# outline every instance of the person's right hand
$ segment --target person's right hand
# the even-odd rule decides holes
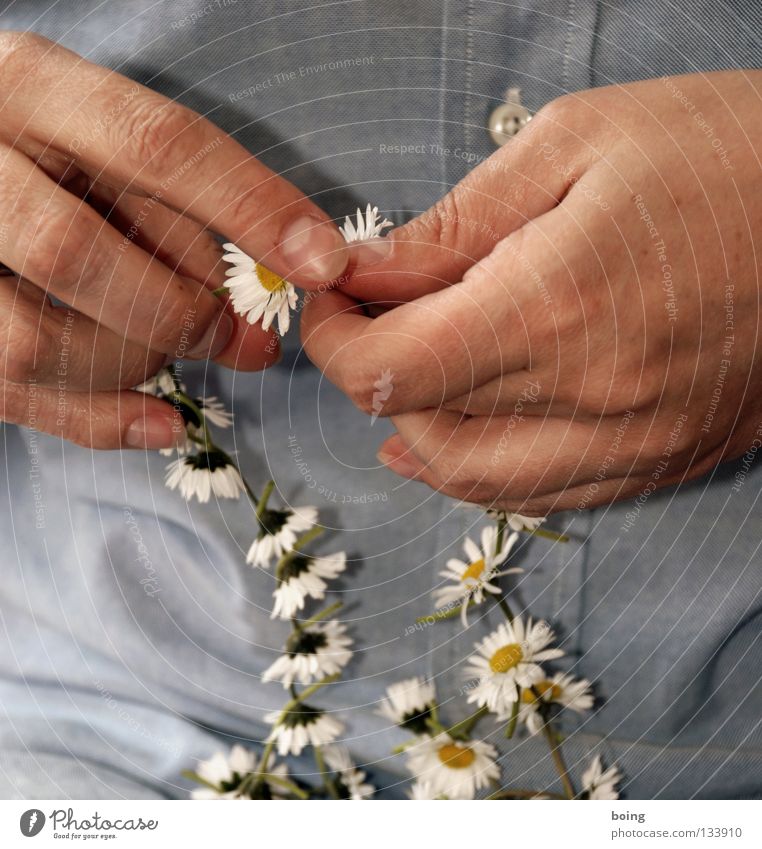
[[[62,47],[32,33],[0,32],[0,262],[13,272],[0,277],[0,420],[29,426],[93,448],[167,448],[185,432],[177,413],[162,400],[131,390],[170,358],[211,359],[228,366],[256,371],[278,358],[277,339],[225,310],[211,291],[223,283],[222,251],[210,231],[222,234],[281,276],[305,286],[339,277],[347,262],[343,239],[328,217],[294,187],[249,155],[238,143],[203,117],[112,71],[90,63]],[[52,306],[47,294],[68,306]]]

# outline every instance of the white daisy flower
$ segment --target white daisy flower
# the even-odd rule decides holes
[[[286,652],[277,659],[262,675],[262,682],[279,681],[286,689],[295,683],[304,685],[338,673],[346,666],[353,654],[349,647],[352,645],[352,639],[346,635],[346,627],[334,619],[327,622],[318,622],[306,628],[292,632],[286,643]]]
[[[347,243],[369,240],[381,236],[384,229],[393,226],[393,222],[385,218],[382,221],[377,207],[372,207],[369,202],[364,215],[359,207],[356,212],[356,223],[353,223],[350,217],[346,215],[344,224],[338,227]]]
[[[299,534],[311,529],[318,522],[318,509],[308,506],[299,508],[278,510],[270,509],[265,510],[259,520],[260,528],[258,536],[251,545],[247,555],[246,562],[256,567],[267,568],[273,560],[277,560],[285,553],[293,548]]]
[[[168,367],[163,367],[158,373],[141,384],[135,387],[133,390],[159,397],[165,397],[175,392],[178,388],[184,392],[185,386],[177,381],[172,371]]]
[[[389,686],[386,691],[386,698],[379,708],[378,713],[400,727],[414,734],[425,734],[429,731],[427,721],[436,702],[435,685],[418,676],[400,681]]]
[[[590,682],[585,679],[576,679],[564,673],[556,672],[551,679],[540,680],[530,688],[524,688],[521,692],[521,699],[518,716],[518,720],[524,723],[531,734],[537,734],[543,728],[543,718],[540,711],[541,704],[554,704],[579,713],[591,709],[593,705],[593,697],[590,687]],[[501,719],[508,718],[504,715]]]
[[[447,797],[436,791],[431,781],[419,780],[413,783],[408,792],[409,799],[422,801],[433,800],[446,800]]]
[[[217,498],[238,498],[244,490],[244,485],[238,470],[221,451],[203,451],[197,454],[176,459],[166,467],[166,484],[169,489],[178,489],[186,501],[196,497],[200,503],[207,503],[213,493]]]
[[[485,600],[485,594],[502,595],[502,589],[492,581],[498,578],[510,574],[523,572],[518,567],[500,571],[499,567],[504,562],[518,538],[518,534],[514,532],[504,539],[500,551],[496,553],[496,545],[498,532],[496,526],[488,526],[481,531],[481,548],[468,536],[464,541],[463,547],[467,558],[466,562],[454,557],[447,562],[447,569],[438,574],[452,582],[434,591],[434,598],[437,608],[450,608],[459,603],[461,607],[461,618],[463,627],[467,627],[467,613],[469,602],[480,604]]]
[[[622,776],[620,771],[616,765],[610,767],[604,771],[602,765],[600,756],[596,756],[582,776],[582,781],[585,799],[594,800],[617,800],[619,796],[616,786],[621,780]]]
[[[268,737],[268,742],[275,741],[278,753],[282,756],[299,755],[306,746],[322,746],[333,742],[343,730],[341,723],[320,709],[304,704],[298,704],[287,712],[283,720],[279,722],[282,712],[276,711],[266,715],[265,720],[270,723],[277,723]]]
[[[284,570],[279,584],[273,595],[275,600],[271,618],[289,619],[304,607],[305,600],[308,596],[313,599],[318,600],[323,598],[327,587],[326,580],[336,578],[346,567],[346,553],[340,552],[326,557],[313,557],[299,553],[289,560]]]
[[[286,334],[290,325],[290,310],[296,306],[298,297],[293,285],[250,257],[230,242],[222,246],[227,252],[222,258],[233,266],[226,271],[227,285],[234,311],[238,314],[245,316],[248,323],[253,325],[261,320],[263,329],[268,330],[277,316],[279,332],[281,336]]]
[[[213,787],[202,787],[191,791],[192,799],[252,799],[253,785],[241,786],[245,778],[258,770],[258,762],[255,753],[237,744],[228,753],[218,752],[209,759],[199,763],[196,771],[198,776]],[[266,780],[258,794],[258,798],[272,798],[284,795],[282,789],[276,784]],[[271,763],[267,775],[275,775],[286,778],[288,773],[285,764],[275,765]]]
[[[196,403],[207,421],[213,425],[223,429],[232,425],[233,419],[232,413],[228,412],[223,403],[218,400],[216,396],[209,396],[196,399]]]
[[[525,626],[520,617],[516,617],[512,623],[504,622],[482,641],[476,644],[477,654],[470,656],[467,672],[478,680],[468,696],[468,703],[474,702],[501,716],[509,714],[518,697],[518,689],[528,687],[546,678],[538,662],[560,658],[565,653],[561,650],[547,648],[555,638],[553,632],[545,622],[534,623],[529,618]]]
[[[457,741],[444,732],[430,738],[423,738],[408,750],[408,767],[418,781],[428,782],[432,793],[445,796],[450,799],[473,799],[477,791],[485,787],[500,777],[500,770],[495,761],[497,754],[495,747],[483,741],[473,740]]]
[[[375,788],[370,784],[366,782],[366,773],[356,767],[346,749],[340,745],[332,744],[321,748],[324,759],[329,768],[337,774],[340,784],[339,792],[341,797],[352,800],[360,800],[369,798],[375,793]]]

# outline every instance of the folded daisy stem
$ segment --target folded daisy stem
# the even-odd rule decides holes
[[[287,790],[293,795],[302,800],[307,800],[310,796],[309,792],[301,788],[293,782],[281,776],[272,774],[265,774],[264,778],[268,783],[277,785]]]
[[[325,788],[331,797],[335,799],[339,799],[339,793],[337,785],[332,774],[327,766],[320,746],[314,746],[313,749],[316,766],[322,777]]]
[[[307,628],[328,617],[339,610],[343,605],[343,601],[337,601],[305,620],[300,622],[294,621],[295,628],[303,629]]]
[[[485,800],[516,799],[545,799],[566,800],[565,796],[544,791],[533,790],[517,788],[512,788],[498,791],[487,796]]]
[[[576,795],[573,785],[570,779],[560,746],[560,742],[556,733],[550,721],[546,721],[543,725],[542,730],[549,747],[551,756],[557,770],[567,799],[574,800]]]
[[[452,738],[465,740],[469,738],[470,733],[480,719],[488,714],[487,706],[483,706],[474,713],[448,728],[444,731]]]
[[[269,480],[265,486],[257,502],[255,499],[256,513],[256,517],[258,521],[262,518],[267,507],[268,502],[275,486],[274,480]]]
[[[526,532],[531,535],[559,542],[568,542],[570,538],[569,535],[559,534],[549,530],[541,528],[536,528],[534,529],[528,529]]]
[[[302,692],[295,695],[288,701],[282,710],[278,718],[273,725],[273,730],[283,722],[290,711],[308,698],[324,686],[334,682],[339,679],[340,674],[338,673],[327,677],[305,688]],[[275,739],[273,736],[265,745],[263,751],[259,769],[255,774],[255,788],[259,787],[265,780],[267,773],[267,766],[275,744]]]
[[[296,557],[304,554],[301,550],[304,546],[324,533],[324,528],[316,525],[294,542],[293,548],[282,555],[277,564],[275,573],[277,581],[280,584],[284,570]]]
[[[215,451],[222,455],[228,463],[238,471],[246,493],[256,510],[259,511],[259,500],[243,474],[239,466],[227,452],[215,443],[208,425],[202,408],[189,396],[178,388],[167,398],[177,404],[181,404],[191,410],[200,421],[203,437],[202,439],[188,432],[188,438],[193,442],[202,446],[207,451]],[[270,486],[268,497],[274,486],[274,481],[269,481],[265,489]],[[262,514],[258,513],[257,518]]]

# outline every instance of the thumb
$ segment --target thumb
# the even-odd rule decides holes
[[[489,254],[500,240],[557,205],[575,179],[573,168],[559,167],[558,158],[548,154],[555,147],[539,139],[538,116],[512,141],[472,171],[446,195],[423,214],[391,232],[387,237],[368,243],[357,243],[350,246],[350,263],[343,291],[363,301],[396,303],[410,301],[461,280],[466,270]]]

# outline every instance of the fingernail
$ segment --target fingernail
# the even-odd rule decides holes
[[[338,230],[331,224],[313,216],[301,216],[287,225],[281,235],[281,254],[286,263],[301,276],[322,281],[337,278],[347,266],[348,256],[346,243]]]
[[[401,456],[393,455],[379,450],[376,458],[383,464],[394,472],[403,477],[414,479],[425,469],[424,465],[409,455]]]
[[[134,448],[155,450],[174,446],[179,441],[172,420],[159,416],[148,416],[137,419],[131,423],[125,434],[125,442],[127,446]]]
[[[352,243],[349,248],[351,258],[355,267],[367,266],[388,260],[391,256],[394,244],[393,239],[381,237],[369,241]]]
[[[228,343],[234,330],[233,318],[221,311],[213,321],[200,341],[186,353],[188,357],[194,359],[211,359],[221,352]]]

